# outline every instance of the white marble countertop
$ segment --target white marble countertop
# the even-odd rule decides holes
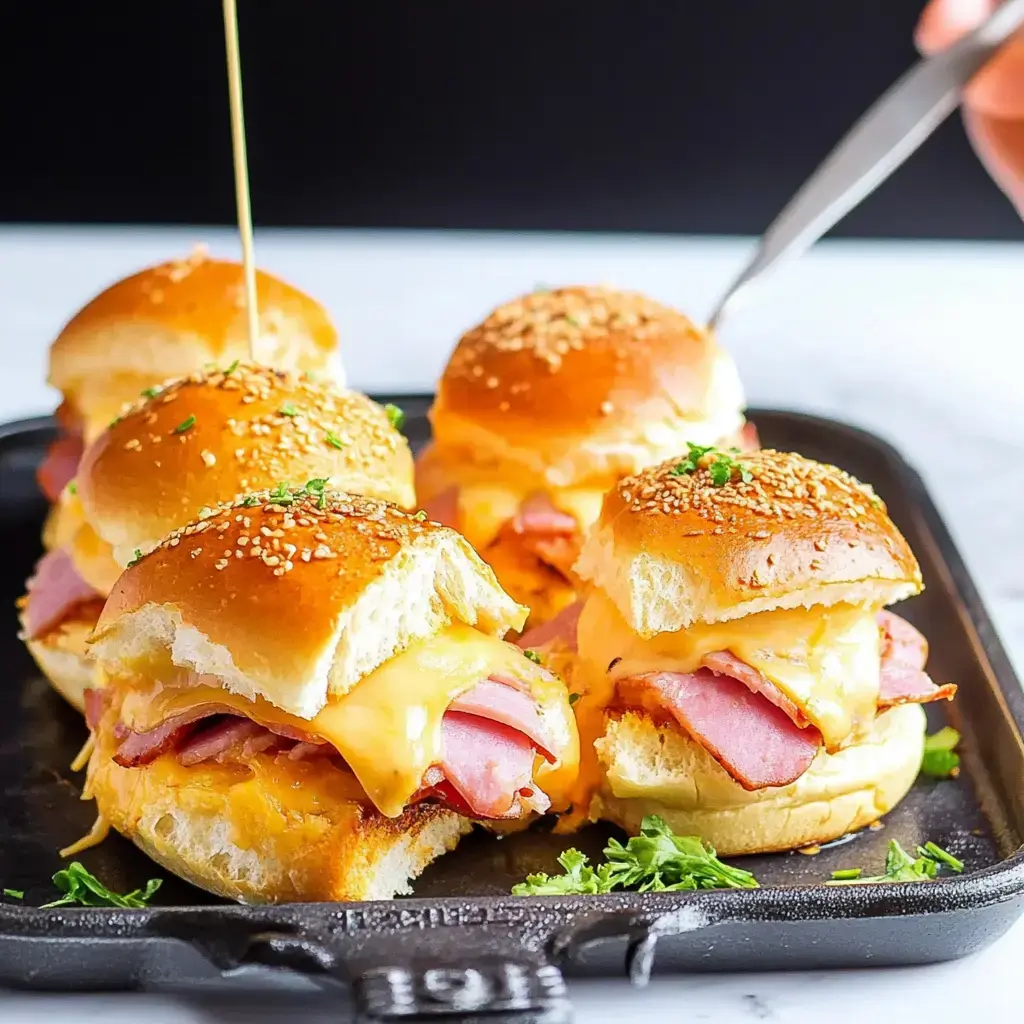
[[[924,474],[1019,670],[1024,674],[1024,562],[1019,525],[1024,494],[1024,245],[838,242],[823,244],[794,266],[785,269],[724,327],[723,339],[736,355],[753,404],[815,411],[862,425],[892,440]],[[257,235],[258,262],[321,298],[339,323],[351,385],[365,390],[416,391],[429,389],[459,332],[497,303],[538,283],[600,282],[642,289],[699,317],[739,266],[750,244],[735,240],[601,236],[266,231]],[[990,949],[965,961],[924,968],[796,974],[719,975],[657,980],[642,994],[608,982],[571,985],[580,1024],[643,1017],[651,1020],[804,1021],[817,1014],[834,1023],[875,1018],[955,1019],[968,1012],[1001,1020],[1024,1004],[1017,972],[1024,953],[1024,920]],[[224,230],[0,229],[0,421],[49,411],[56,401],[43,382],[47,344],[74,309],[114,278],[207,241],[215,254],[235,254],[234,237]],[[115,996],[38,997],[0,994],[0,1018],[11,1023],[41,1019],[169,1022],[287,1020],[287,1005],[215,997]],[[302,1008],[309,1023],[330,1019],[330,1003]]]

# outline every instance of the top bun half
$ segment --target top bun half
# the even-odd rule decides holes
[[[587,539],[574,570],[590,585],[605,592],[635,632],[645,637],[677,631],[699,621],[712,623],[774,609],[850,602],[886,605],[921,591],[921,570],[910,548],[873,490],[840,469],[792,453],[764,450],[733,456],[714,450],[696,458],[675,458],[623,480],[605,496],[599,521]]]
[[[415,503],[412,456],[407,441],[390,422],[385,410],[364,395],[339,389],[297,373],[240,363],[226,369],[193,375],[156,389],[127,411],[86,449],[76,477],[77,495],[88,523],[113,549],[115,559],[122,567],[135,557],[135,550],[148,551],[171,531],[199,515],[203,509],[244,494],[282,486],[299,487],[311,479],[326,480],[331,487],[412,507]]]
[[[366,675],[417,640],[429,638],[456,620],[497,636],[522,627],[528,612],[503,593],[491,570],[457,532],[379,501],[327,492],[251,496],[241,503],[225,504],[169,536],[158,548],[129,567],[116,583],[96,626],[94,649],[99,664],[110,673],[138,673],[138,664],[170,656],[175,666],[216,677],[226,689],[254,700],[259,695],[293,714],[311,719],[333,694],[345,694]]]
[[[597,287],[569,287],[534,292],[500,307],[460,339],[441,379],[431,417],[437,448],[455,460],[500,465],[502,475],[516,474],[556,486],[612,480],[684,447],[687,440],[708,445],[736,435],[743,425],[744,396],[734,363],[710,335],[680,313],[636,293]]]
[[[50,349],[48,382],[62,392],[75,418],[82,422],[87,439],[94,437],[145,387],[199,370],[211,362],[222,366],[249,355],[242,268],[240,263],[210,258],[199,248],[189,257],[157,265],[118,281],[86,304],[65,326]],[[342,383],[337,332],[323,307],[311,297],[267,272],[257,271],[260,337],[257,358],[266,364],[324,374]]]

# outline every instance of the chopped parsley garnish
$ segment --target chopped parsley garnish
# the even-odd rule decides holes
[[[3,888],[3,895],[19,900],[24,898],[24,892],[25,891],[7,888]]]
[[[229,376],[237,369],[240,364],[240,359],[235,359],[223,372],[225,376]]]
[[[933,778],[955,778],[959,773],[960,757],[954,750],[960,740],[960,735],[956,729],[946,726],[935,733],[926,737],[920,773]]]
[[[141,549],[135,548],[133,554],[133,558],[128,563],[129,568],[137,564],[142,560],[143,556]]]
[[[575,693],[570,693],[568,697],[568,701],[570,706],[574,706],[581,698],[582,694],[577,692]]]
[[[759,885],[751,872],[729,866],[718,859],[712,847],[697,837],[676,836],[660,817],[652,815],[643,818],[640,835],[630,838],[626,845],[611,838],[604,852],[606,860],[595,868],[584,854],[574,849],[566,850],[558,859],[565,872],[561,875],[533,874],[512,889],[513,895],[549,895],[594,894],[629,889],[641,892],[731,888],[755,888]]]
[[[279,410],[280,415],[291,418],[298,415],[298,410],[294,404],[290,402],[285,402]]]
[[[252,507],[259,504],[259,498],[254,495],[250,495],[245,497],[241,503],[245,507]]]
[[[343,449],[345,446],[344,442],[335,434],[328,431],[325,436],[326,443],[337,449]]]
[[[192,429],[196,422],[196,416],[193,414],[188,417],[174,429],[174,434],[182,434]]]
[[[72,479],[68,485],[68,490],[71,495],[76,495],[78,490],[76,480]]]
[[[388,420],[391,426],[397,430],[401,430],[405,422],[405,411],[398,406],[391,403],[386,403],[383,407]]]
[[[293,495],[287,483],[281,481],[274,489],[269,492],[270,501],[275,504],[282,505],[290,505],[294,500]]]
[[[93,907],[145,908],[162,884],[162,879],[150,879],[144,889],[137,889],[124,895],[116,894],[83,867],[82,863],[75,861],[53,875],[53,883],[64,894],[61,898],[43,905],[42,909],[74,905]]]
[[[582,326],[578,318],[571,314],[566,313],[563,317],[564,320],[573,326],[578,328]]]
[[[421,522],[427,521],[428,515],[426,511],[420,508],[413,516],[414,519]]]
[[[141,391],[141,396],[147,399],[152,399],[156,397],[160,394],[162,389],[159,387],[153,386],[155,387],[149,387]]]
[[[539,665],[543,663],[541,657],[535,650],[527,649],[522,652],[526,658],[532,662]]]
[[[326,487],[328,483],[327,478],[315,478],[308,481],[300,491],[296,492],[296,496],[308,495],[317,497],[317,508],[324,509],[327,503]]]
[[[928,842],[916,848],[917,857],[911,857],[896,840],[891,840],[888,845],[884,874],[864,877],[857,868],[833,872],[831,881],[825,884],[860,884],[894,882],[915,882],[932,880],[936,878],[942,865],[958,874],[964,870],[964,863],[933,842]]]
[[[686,459],[678,464],[669,471],[671,475],[679,476],[695,474],[700,468],[706,456],[714,454],[714,459],[706,467],[714,486],[721,487],[728,483],[736,476],[746,484],[753,480],[752,472],[735,459],[732,454],[717,449],[713,446],[702,446],[688,443],[688,454]],[[738,452],[737,449],[729,450]]]

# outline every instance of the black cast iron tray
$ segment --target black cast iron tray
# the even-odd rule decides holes
[[[958,780],[920,780],[879,832],[866,831],[810,856],[795,853],[743,859],[763,884],[760,890],[564,898],[513,898],[508,888],[531,870],[555,870],[555,856],[568,842],[539,831],[499,840],[476,834],[429,869],[416,885],[416,898],[369,904],[242,907],[220,901],[169,877],[151,910],[31,909],[54,896],[49,876],[61,865],[56,851],[85,832],[93,820],[91,805],[78,801],[81,779],[67,768],[86,735],[82,722],[44,683],[17,637],[14,603],[39,552],[39,531],[45,508],[32,474],[54,430],[48,418],[0,427],[0,533],[2,537],[0,649],[8,687],[0,720],[0,886],[26,890],[25,905],[0,905],[0,984],[40,989],[175,987],[256,963],[348,983],[366,1020],[448,1017],[558,1021],[568,1014],[561,973],[605,976],[626,971],[635,982],[657,971],[811,968],[929,963],[966,955],[994,941],[1024,910],[1024,695],[974,587],[919,477],[889,445],[866,433],[832,421],[791,413],[753,412],[764,443],[836,463],[875,485],[921,561],[928,590],[901,610],[930,637],[932,675],[961,684],[956,702],[927,708],[932,729],[948,720],[962,732],[963,771]],[[933,839],[966,861],[966,874],[925,884],[830,887],[821,884],[833,869],[854,864],[879,871],[891,837],[908,848]],[[121,837],[112,837],[81,860],[110,886],[125,891],[162,872]],[[426,398],[401,396],[414,446],[427,438]],[[597,854],[609,832],[595,825],[571,841]]]

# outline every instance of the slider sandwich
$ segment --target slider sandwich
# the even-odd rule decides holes
[[[81,709],[91,673],[86,644],[103,602],[123,569],[170,532],[219,502],[254,490],[311,484],[320,489],[331,486],[412,507],[414,501],[412,457],[407,443],[390,421],[387,411],[366,397],[296,373],[235,361],[224,369],[199,373],[146,391],[144,396],[92,442],[85,452],[75,480],[64,490],[54,517],[51,549],[37,565],[21,610],[23,634],[41,670],[70,702]]]
[[[151,267],[115,283],[86,304],[64,327],[50,349],[48,382],[63,395],[56,416],[62,432],[38,470],[39,486],[53,503],[73,477],[84,447],[104,430],[127,403],[134,402],[143,389],[198,371],[210,364],[226,366],[249,355],[241,263],[208,258],[200,247],[191,256]],[[257,271],[260,323],[259,358],[269,365],[312,372],[343,385],[337,334],[323,307],[312,298],[270,274]]]
[[[734,363],[710,335],[681,314],[641,295],[602,288],[575,287],[534,292],[499,308],[461,338],[444,372],[430,416],[434,440],[417,461],[417,487],[420,500],[432,516],[460,530],[487,560],[510,595],[531,608],[531,627],[550,619],[575,599],[574,564],[583,535],[598,515],[603,494],[621,478],[686,448],[688,443],[750,446],[755,437],[743,414],[744,396]]]
[[[212,892],[247,902],[381,899],[408,891],[408,883],[479,821],[516,819],[562,805],[579,761],[575,724],[563,684],[500,636],[522,626],[527,612],[503,593],[491,571],[456,532],[379,501],[326,492],[261,493],[224,506],[178,531],[122,574],[99,619],[93,648],[105,682],[89,709],[95,741],[86,783],[102,817],[168,869]]]
[[[919,564],[874,492],[839,469],[792,454],[767,450],[736,456],[721,452],[669,461],[623,480],[609,493],[576,567],[589,593],[577,622],[578,676],[587,692],[575,705],[584,750],[597,751],[583,766],[575,798],[596,819],[609,820],[636,834],[645,815],[659,814],[677,834],[699,835],[723,854],[767,852],[827,841],[872,823],[902,800],[921,767],[925,723],[921,703],[954,697],[954,685],[937,686],[924,671],[928,644],[913,626],[884,608],[923,589]]]

